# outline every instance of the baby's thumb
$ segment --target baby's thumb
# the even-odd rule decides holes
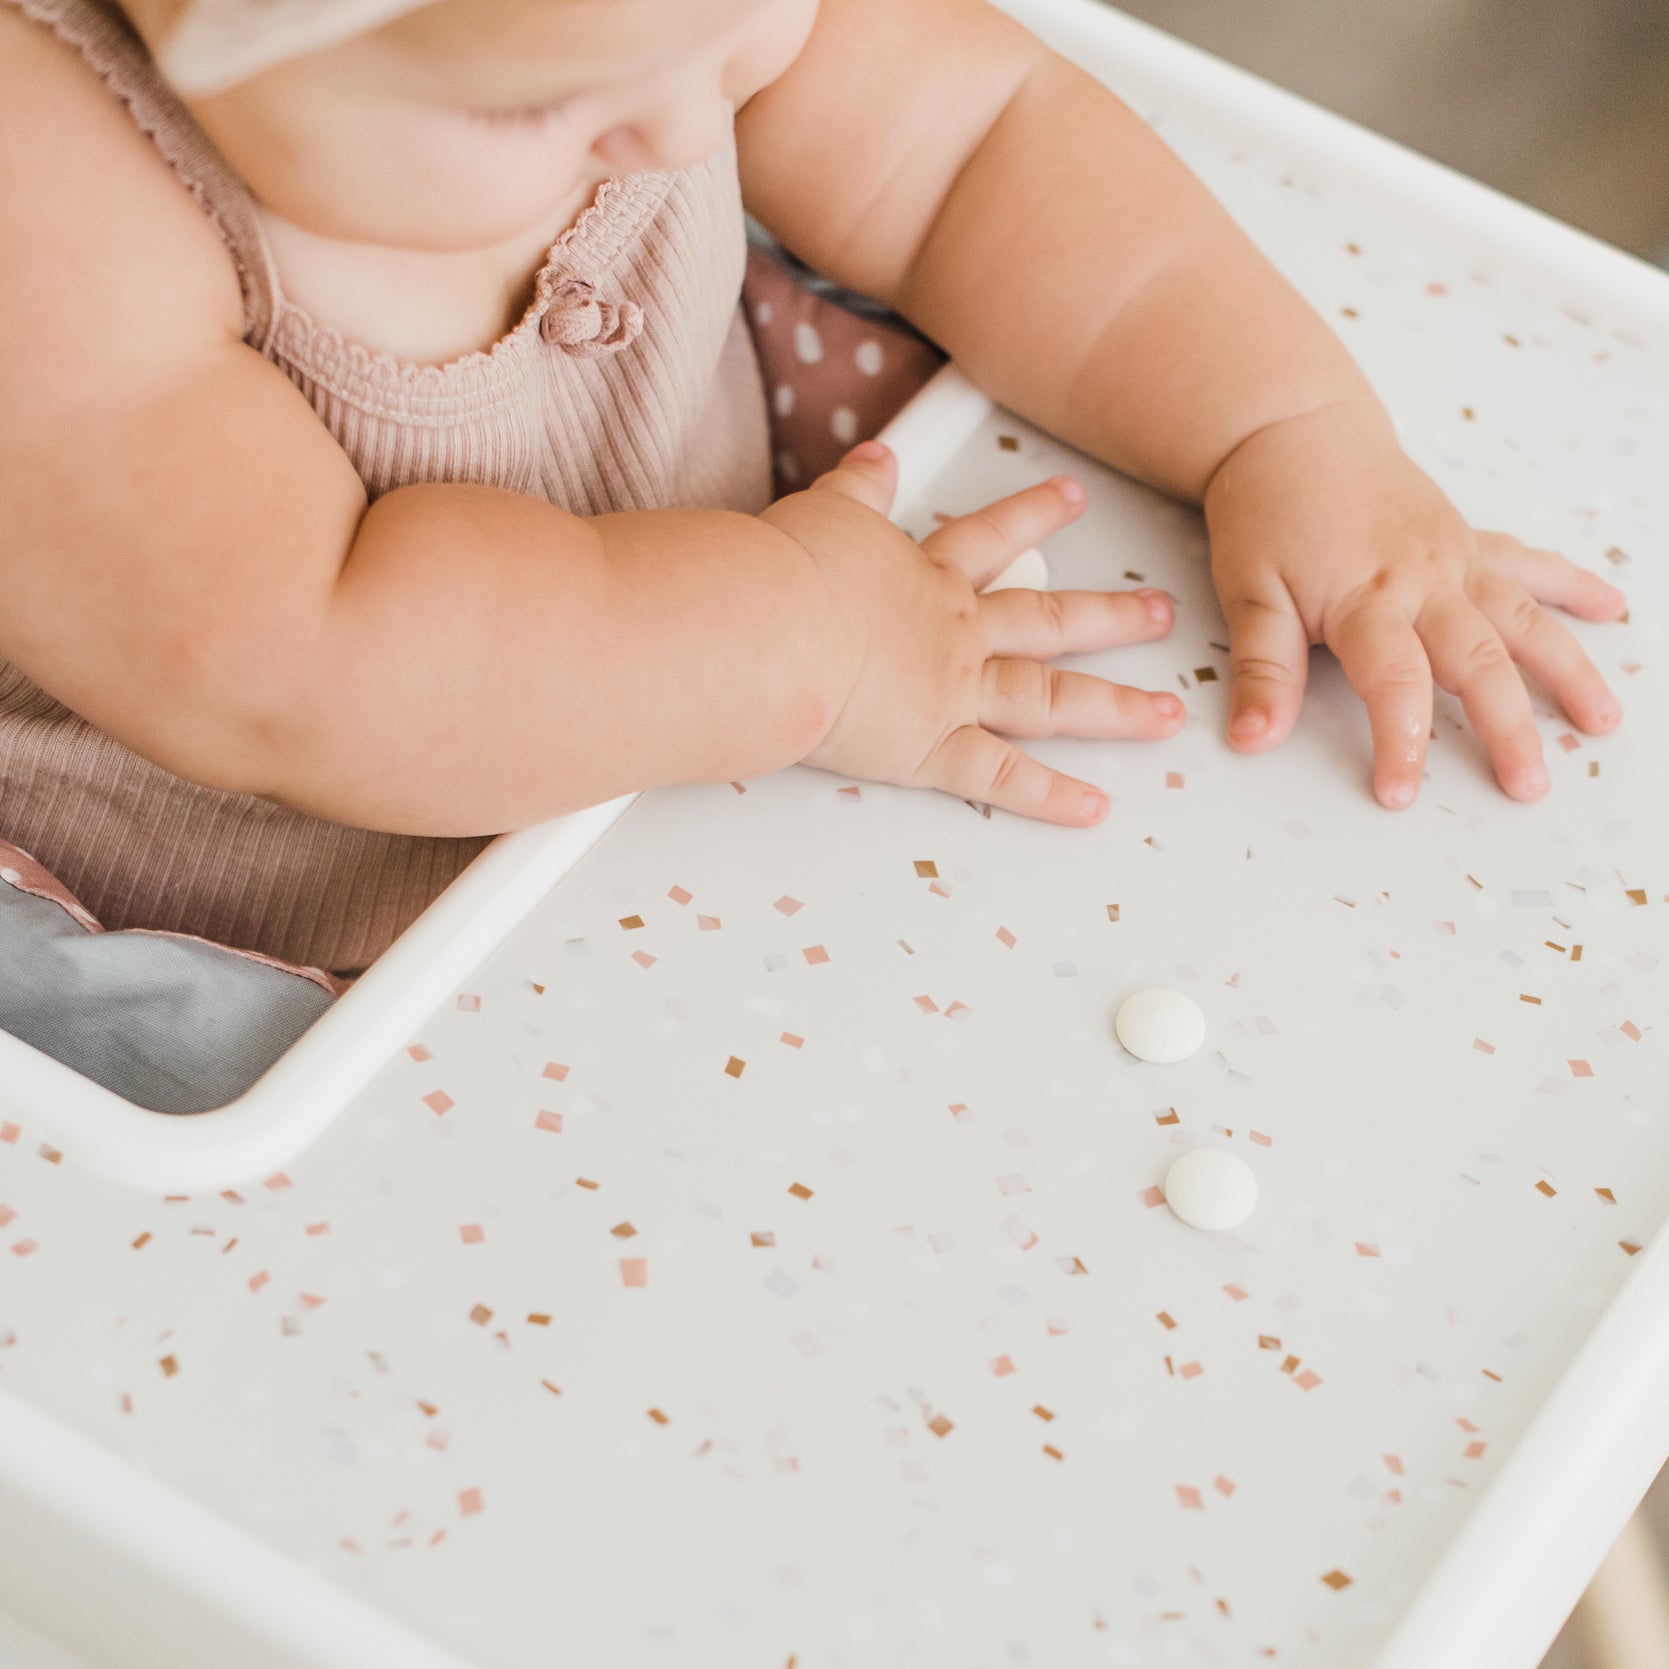
[[[819,477],[812,485],[812,491],[829,491],[859,502],[883,515],[890,512],[897,485],[897,462],[891,450],[880,442],[871,440],[859,444],[848,451],[834,469]]]

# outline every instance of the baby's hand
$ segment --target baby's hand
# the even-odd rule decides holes
[[[1596,735],[1614,729],[1622,714],[1619,704],[1570,632],[1539,604],[1552,603],[1585,620],[1615,621],[1628,607],[1621,591],[1556,554],[1527,548],[1509,535],[1473,531],[1432,481],[1400,450],[1382,413],[1334,407],[1274,425],[1252,436],[1218,469],[1205,498],[1215,580],[1230,627],[1232,671],[1229,740],[1240,751],[1259,752],[1284,740],[1301,706],[1309,645],[1324,644],[1335,653],[1372,722],[1375,795],[1388,808],[1410,805],[1419,786],[1432,723],[1432,682],[1459,697],[1507,793],[1520,800],[1537,799],[1550,786],[1528,694],[1514,662],[1545,684],[1578,728]]]
[[[976,592],[1020,553],[1078,517],[1085,497],[1077,482],[1059,477],[946,523],[918,545],[886,520],[897,481],[891,453],[867,442],[809,488],[775,504],[764,518],[796,540],[816,561],[841,609],[855,614],[862,641],[854,644],[856,675],[838,712],[806,762],[839,774],[932,788],[1050,822],[1086,826],[1105,817],[1109,799],[1092,785],[1048,769],[1005,739],[1069,735],[1103,738],[1161,738],[1180,730],[1186,713],[1177,696],[1137,690],[1045,664],[1055,656],[1161,638],[1173,624],[1173,606],[1164,593],[1006,590],[982,597]]]

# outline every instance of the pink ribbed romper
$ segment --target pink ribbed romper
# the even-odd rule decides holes
[[[759,372],[738,303],[746,255],[733,142],[687,172],[638,174],[605,183],[590,210],[551,248],[524,319],[493,347],[438,367],[405,364],[345,341],[286,298],[246,190],[168,88],[119,12],[98,0],[5,0],[73,46],[124,104],[220,231],[243,284],[246,340],[291,376],[352,461],[372,498],[408,483],[468,481],[528,494],[582,515],[678,505],[758,512],[769,500],[769,440]],[[165,772],[94,729],[0,658],[0,837],[28,849],[108,928],[145,927],[186,932],[295,963],[351,973],[362,969],[478,854],[487,839],[418,838],[354,829],[297,813],[256,797],[208,790]]]

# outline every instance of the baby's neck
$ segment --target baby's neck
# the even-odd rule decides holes
[[[409,362],[439,364],[490,346],[514,327],[533,299],[534,280],[552,243],[577,219],[596,192],[588,183],[562,204],[546,221],[507,243],[482,251],[435,253],[339,241],[304,230],[262,208],[258,210],[285,295],[320,324],[365,347]]]

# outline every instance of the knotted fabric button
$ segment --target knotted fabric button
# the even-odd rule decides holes
[[[642,309],[632,301],[613,301],[600,298],[592,281],[567,275],[552,283],[539,329],[542,339],[574,357],[597,358],[628,346],[641,332],[643,321]]]

